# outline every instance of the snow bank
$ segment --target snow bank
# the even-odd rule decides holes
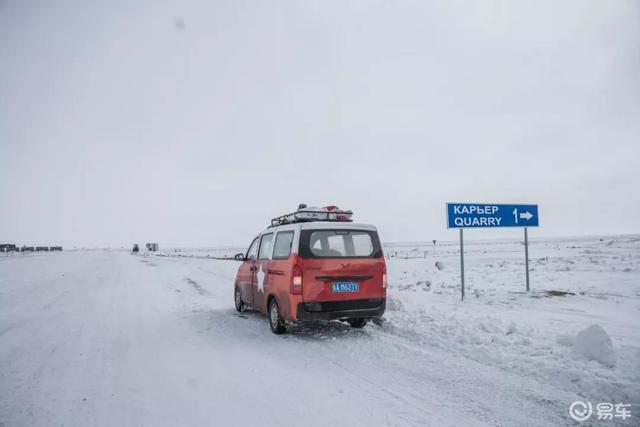
[[[587,360],[595,360],[605,366],[611,367],[615,366],[615,353],[613,347],[611,338],[601,326],[595,324],[577,334],[573,348],[572,355],[576,358],[583,358]]]
[[[424,348],[445,350],[464,357],[489,369],[498,369],[507,374],[549,385],[560,392],[555,401],[572,401],[567,395],[595,401],[638,402],[640,398],[640,330],[634,327],[640,308],[639,270],[633,266],[640,265],[640,241],[620,240],[613,246],[595,239],[535,241],[531,254],[532,292],[524,292],[524,261],[520,243],[495,242],[490,244],[470,243],[465,247],[466,299],[460,302],[459,249],[456,244],[439,246],[436,254],[428,242],[420,247],[427,254],[421,258],[393,257],[387,261],[390,285],[387,296],[401,302],[402,310],[386,309],[385,331]],[[407,244],[386,246],[386,253],[402,252],[409,254],[416,249]],[[545,298],[549,289],[562,289],[576,294],[566,298]],[[578,332],[596,323],[607,332],[584,332],[578,339]],[[570,272],[559,272],[557,268],[570,265]],[[439,269],[435,262],[443,263],[445,269]],[[632,272],[624,272],[624,268],[633,268]]]

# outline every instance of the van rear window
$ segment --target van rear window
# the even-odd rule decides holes
[[[321,229],[323,230],[303,230],[301,234],[299,254],[304,258],[375,258],[383,256],[377,233],[373,231],[363,230],[345,230],[341,229],[331,230]]]

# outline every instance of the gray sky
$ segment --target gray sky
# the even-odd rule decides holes
[[[384,241],[455,239],[456,233],[445,228],[445,201],[531,202],[540,204],[541,226],[531,236],[640,233],[640,3],[636,1],[514,2],[283,1],[53,2],[0,0],[0,240],[21,244],[120,245],[157,240],[162,245],[243,245],[274,216],[292,210],[300,201],[318,205],[334,204],[355,210],[356,220],[376,224]],[[519,236],[521,232],[486,230],[470,234],[479,238]]]

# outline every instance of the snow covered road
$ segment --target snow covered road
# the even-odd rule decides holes
[[[0,425],[96,425],[100,426],[123,425],[335,425],[574,425],[567,412],[568,404],[581,398],[580,391],[551,380],[547,364],[536,374],[535,359],[531,370],[505,369],[510,362],[484,358],[482,343],[463,345],[456,326],[465,319],[445,310],[429,313],[407,310],[391,310],[384,326],[370,325],[360,331],[339,323],[295,327],[284,337],[271,334],[265,317],[251,311],[240,315],[233,309],[232,286],[237,263],[217,260],[136,256],[120,251],[76,251],[52,254],[0,258]],[[635,399],[637,390],[632,384],[639,372],[633,372],[629,383],[613,385],[615,396]],[[496,340],[496,352],[504,360],[520,349],[515,343]],[[630,369],[636,346],[619,356],[619,366]]]

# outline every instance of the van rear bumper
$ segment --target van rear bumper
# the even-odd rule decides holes
[[[384,314],[386,303],[386,298],[381,298],[377,299],[366,299],[339,301],[321,302],[300,302],[297,306],[297,320],[302,321],[325,320],[329,320],[353,318],[369,318],[380,317]]]

